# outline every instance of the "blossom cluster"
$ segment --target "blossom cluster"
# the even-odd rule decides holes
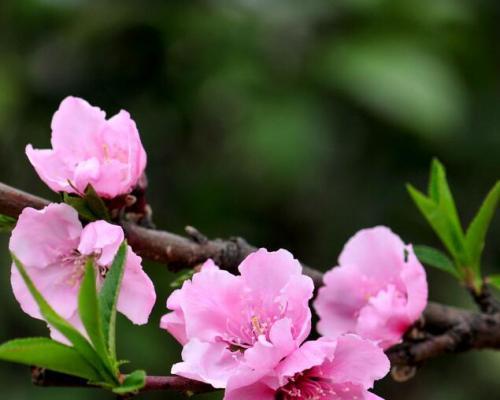
[[[260,249],[242,260],[236,275],[221,269],[211,260],[207,260],[192,277],[170,295],[167,301],[167,312],[159,324],[182,345],[182,361],[172,366],[172,373],[225,389],[225,400],[324,400],[329,399],[356,400],[380,398],[370,392],[375,381],[387,375],[390,363],[383,350],[401,341],[404,334],[420,316],[427,303],[427,283],[424,270],[410,247],[388,228],[380,226],[360,231],[347,242],[339,258],[339,264],[324,275],[324,286],[320,288],[315,299],[313,281],[303,273],[301,264],[286,250],[271,251]],[[146,167],[146,155],[134,122],[124,110],[106,121],[104,112],[81,99],[70,97],[62,102],[52,121],[52,149],[36,150],[29,144],[26,149],[27,156],[42,180],[54,191],[81,196],[90,184],[101,198],[110,199],[130,193],[138,182]],[[10,249],[24,265],[33,282],[52,307],[72,324],[84,333],[78,312],[78,295],[87,259],[92,258],[96,269],[96,284],[99,289],[125,236],[121,226],[100,220],[82,225],[76,210],[63,203],[50,205],[41,210],[26,208],[21,214],[10,238]],[[142,269],[141,258],[129,246],[117,309],[136,324],[146,324],[156,299],[154,285]],[[23,310],[34,318],[44,319],[17,269],[13,265],[11,275],[13,292]],[[316,328],[321,337],[311,340],[312,320],[311,303],[319,318]],[[50,326],[53,339],[66,340]]]
[[[81,195],[90,184],[101,198],[111,198],[129,193],[137,183],[146,166],[146,155],[134,122],[125,110],[106,121],[104,112],[80,98],[68,97],[61,104],[52,121],[52,149],[36,150],[29,144],[26,148],[26,154],[41,179],[54,191]],[[83,226],[75,209],[64,203],[53,203],[41,210],[25,208],[21,214],[10,238],[9,249],[24,265],[33,282],[54,310],[85,334],[78,312],[78,294],[84,275],[86,259],[93,258],[96,269],[96,285],[99,289],[124,238],[124,232],[120,226],[99,219]],[[117,309],[135,324],[146,324],[156,300],[153,283],[143,270],[140,257],[128,246],[124,271]],[[11,268],[11,283],[14,294],[24,312],[35,318],[43,319],[36,303],[14,264]],[[52,339],[66,342],[64,336],[50,326]]]
[[[418,319],[427,302],[427,284],[424,270],[410,247],[386,227],[376,227],[358,232],[346,245],[339,259],[339,266],[326,273],[314,305],[320,320],[317,328],[322,337],[315,340],[307,340],[311,329],[311,312],[309,306],[314,290],[312,280],[303,274],[301,264],[286,250],[271,252],[261,249],[247,257],[239,266],[239,276],[220,270],[211,260],[207,261],[195,275],[168,298],[167,307],[171,311],[162,318],[161,326],[173,335],[183,346],[182,361],[172,367],[172,373],[209,383],[215,387],[226,389],[225,400],[292,399],[377,399],[369,390],[376,380],[386,375],[389,368],[389,362],[383,350],[399,342],[408,328]]]

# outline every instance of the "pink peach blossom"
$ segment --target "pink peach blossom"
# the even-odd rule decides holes
[[[167,308],[173,311],[162,318],[161,327],[167,330],[184,346],[182,354],[183,362],[174,365],[171,372],[182,376],[207,382],[218,388],[225,387],[228,379],[240,365],[255,369],[264,374],[303,342],[310,332],[311,314],[308,303],[313,293],[313,284],[311,279],[303,275],[300,263],[288,252],[284,250],[273,252],[261,249],[246,258],[239,266],[240,276],[221,270],[211,261],[207,261],[191,280],[184,282],[183,287],[173,292],[167,302]]]
[[[37,150],[30,145],[26,146],[26,154],[40,177],[55,192],[83,193],[89,183],[101,197],[110,198],[129,193],[137,183],[145,168],[146,162],[146,154],[142,145],[135,123],[127,112],[123,110],[108,120],[104,111],[92,106],[84,100],[76,97],[66,97],[52,119],[52,136],[51,141],[53,149]]]
[[[78,293],[84,273],[85,262],[88,257],[94,257],[97,270],[97,286],[100,287],[124,237],[123,228],[103,221],[97,221],[89,224],[83,228],[74,209],[66,204],[51,204],[41,210],[25,208],[21,214],[10,238],[9,248],[24,265],[35,285],[55,311],[68,320],[78,328],[83,330],[78,313]],[[140,258],[128,247],[125,267],[120,294],[118,300],[117,309],[136,324],[146,324],[156,298],[154,287],[150,279],[143,271]],[[43,319],[35,302],[25,284],[16,267],[12,264],[11,273],[11,282],[14,294],[24,312],[35,318]],[[63,341],[63,337],[56,331],[51,329],[53,338]]]
[[[339,266],[326,273],[324,277],[324,286],[320,289],[314,306],[320,318],[317,328],[319,333],[328,337],[333,337],[346,332],[357,333],[363,337],[377,341],[384,349],[399,342],[407,329],[419,318],[427,303],[428,288],[425,271],[415,255],[411,245],[405,245],[401,239],[386,227],[379,226],[374,228],[361,230],[347,242],[339,258]]]
[[[340,335],[336,340],[321,339],[304,343],[300,348],[281,361],[276,368],[264,376],[256,379],[251,371],[239,371],[229,379],[224,400],[298,400],[303,399],[326,400],[369,400],[382,399],[367,390],[373,387],[374,381],[383,378],[389,371],[389,361],[382,349],[373,342],[352,334]]]

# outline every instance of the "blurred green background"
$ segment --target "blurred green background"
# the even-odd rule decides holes
[[[424,187],[432,155],[444,161],[464,221],[469,221],[485,193],[500,176],[500,52],[498,47],[500,2],[492,0],[214,0],[168,1],[0,0],[0,180],[46,197],[56,198],[36,177],[24,154],[25,144],[48,147],[52,114],[66,95],[81,96],[112,114],[124,107],[137,121],[148,156],[149,196],[157,226],[180,233],[190,223],[211,237],[241,235],[255,245],[288,249],[307,263],[325,269],[334,266],[343,244],[356,230],[377,224],[389,225],[410,243],[437,245],[436,239],[412,204],[403,186],[408,181]],[[479,352],[433,360],[420,369],[415,379],[403,384],[387,379],[376,387],[379,394],[393,400],[448,399],[493,399],[500,390],[500,353]],[[164,266],[145,263],[157,286],[158,301],[149,326],[138,327],[119,320],[119,355],[153,374],[168,374],[171,364],[180,359],[180,348],[158,325],[173,276]],[[31,387],[27,368],[1,363],[2,400],[112,399],[109,393],[87,389],[44,389]],[[16,337],[47,334],[44,324],[24,316],[10,292],[7,236],[2,236],[1,308],[0,341]],[[450,277],[430,270],[431,299],[470,307],[464,292]],[[487,245],[484,268],[500,271],[500,218],[496,217]],[[173,393],[145,394],[142,399],[178,399]],[[199,399],[221,398],[214,394]]]

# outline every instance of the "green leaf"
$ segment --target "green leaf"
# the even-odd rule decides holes
[[[58,314],[54,310],[47,302],[35,286],[26,271],[23,265],[13,253],[12,258],[26,285],[37,304],[42,315],[46,321],[68,339],[73,345],[75,350],[91,365],[96,369],[101,377],[100,381],[117,383],[117,378],[102,362],[100,357],[84,336],[63,318]]]
[[[467,230],[465,239],[467,250],[470,256],[473,268],[474,267],[478,272],[480,268],[480,260],[484,248],[485,238],[493,216],[497,208],[500,197],[500,181],[498,181],[488,194]]]
[[[98,381],[100,377],[92,366],[73,348],[47,338],[28,338],[24,339],[16,339],[0,345],[0,359],[6,361],[29,365],[33,365],[44,368],[94,381]]]
[[[454,229],[455,229],[463,234],[455,203],[447,181],[445,169],[438,159],[432,159],[431,168],[431,173],[429,181],[429,197],[434,200],[434,202],[440,206],[442,210],[448,217]]]
[[[452,260],[445,254],[439,250],[428,246],[420,245],[413,247],[415,253],[417,257],[421,262],[425,264],[441,270],[450,274],[457,278],[460,278],[460,275],[455,266]]]
[[[17,220],[14,218],[1,214],[0,215],[0,232],[7,233],[8,233],[15,227]]]
[[[419,209],[455,260],[461,266],[466,266],[468,261],[464,242],[463,234],[460,227],[457,227],[443,207],[438,204],[433,200],[429,198],[408,183],[407,188],[410,195]]]
[[[85,199],[78,197],[69,195],[65,192],[63,195],[63,201],[67,204],[74,208],[82,218],[90,222],[94,221],[98,219],[89,207]]]
[[[121,281],[123,276],[128,247],[125,240],[121,245],[114,259],[105,279],[99,295],[99,313],[102,323],[104,337],[107,343],[108,349],[112,359],[116,359],[115,333],[116,315],[116,308]]]
[[[77,210],[77,211],[82,218],[88,221],[104,220],[109,221],[110,219],[110,215],[106,205],[96,192],[94,188],[89,184],[86,189],[84,194],[81,197],[64,193],[63,196],[63,201]]]
[[[145,386],[146,372],[142,370],[137,370],[126,376],[125,380],[123,382],[120,386],[113,389],[113,392],[120,395],[133,392],[136,392]]]
[[[491,274],[493,275],[489,275],[486,279],[486,282],[497,289],[499,289],[500,291],[500,274]]]
[[[78,301],[80,317],[88,335],[95,349],[105,364],[117,375],[119,371],[116,367],[115,359],[111,359],[108,350],[102,327],[102,320],[99,315],[100,309],[96,286],[95,266],[93,259],[89,258],[86,263],[85,270],[85,274],[80,289]]]
[[[174,288],[178,288],[182,286],[184,282],[185,281],[191,279],[196,271],[194,269],[190,269],[186,271],[181,273],[177,278],[170,283],[170,287]]]
[[[99,196],[95,190],[92,185],[89,184],[86,189],[84,199],[88,207],[97,218],[103,220],[110,221],[110,215],[107,207],[103,200]]]

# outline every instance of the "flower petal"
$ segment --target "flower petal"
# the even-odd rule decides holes
[[[105,221],[100,220],[87,224],[82,232],[78,250],[82,255],[88,255],[99,254],[99,257],[97,261],[101,266],[110,266],[124,238],[124,233],[121,227],[117,225],[111,224]]]
[[[28,270],[31,268],[44,268],[49,265],[60,262],[61,258],[69,255],[77,246],[79,237],[82,230],[82,226],[78,218],[77,212],[71,207],[65,204],[51,204],[41,210],[36,210],[32,208],[25,208],[20,215],[15,228],[13,229],[9,244],[10,251],[15,254]]]
[[[261,382],[257,382],[253,384],[248,386],[233,388],[230,386],[226,389],[223,400],[275,400],[275,391],[265,384]]]
[[[241,314],[243,285],[240,278],[233,275],[226,271],[222,271],[211,262],[206,262],[199,273],[195,273],[191,281],[186,281],[181,290],[180,304],[185,316],[187,338],[190,339],[195,337],[201,340],[210,341],[226,336],[228,322]]]
[[[91,106],[88,102],[80,98],[70,96],[64,99],[61,103],[52,120],[52,138],[51,140],[53,148],[64,161],[69,163],[82,161],[94,157],[99,157],[103,152],[101,144],[100,131],[105,123],[105,112],[96,107]]]
[[[252,289],[255,293],[260,294],[265,297],[274,297],[278,295],[283,287],[287,284],[292,276],[299,276],[302,272],[302,267],[298,260],[294,258],[292,254],[285,250],[281,249],[277,251],[270,252],[265,249],[260,249],[246,257],[240,265],[239,270],[246,286]]]
[[[188,378],[208,383],[217,388],[225,388],[230,376],[235,373],[235,369],[239,366],[238,362],[231,352],[227,348],[227,344],[221,342],[217,343],[211,343],[203,342],[197,339],[192,339],[183,347],[182,356],[183,362],[174,364],[171,371],[174,374]]]
[[[358,336],[349,334],[338,338],[333,360],[326,363],[321,367],[325,376],[329,376],[334,382],[349,382],[362,385],[366,390],[373,386],[374,381],[382,378],[389,372],[390,364],[388,359],[381,348],[374,343]]]
[[[77,309],[77,299],[79,288],[79,281],[75,274],[75,269],[71,268],[67,265],[54,264],[42,269],[38,268],[32,268],[27,271],[35,286],[55,311],[65,318],[69,318]],[[34,318],[43,319],[40,313],[39,308],[22,278],[14,263],[11,268],[11,283],[14,295],[21,307],[23,311]]]
[[[40,178],[55,192],[61,192],[74,193],[76,192],[70,184],[68,180],[72,175],[72,173],[67,166],[52,149],[45,149],[41,150],[35,149],[30,144],[26,146],[25,152],[30,162],[35,169]]]
[[[125,269],[117,305],[118,310],[134,323],[139,325],[147,323],[156,299],[156,295],[154,286],[147,274],[143,271],[141,263],[142,259],[134,253],[130,247],[128,247]]]

